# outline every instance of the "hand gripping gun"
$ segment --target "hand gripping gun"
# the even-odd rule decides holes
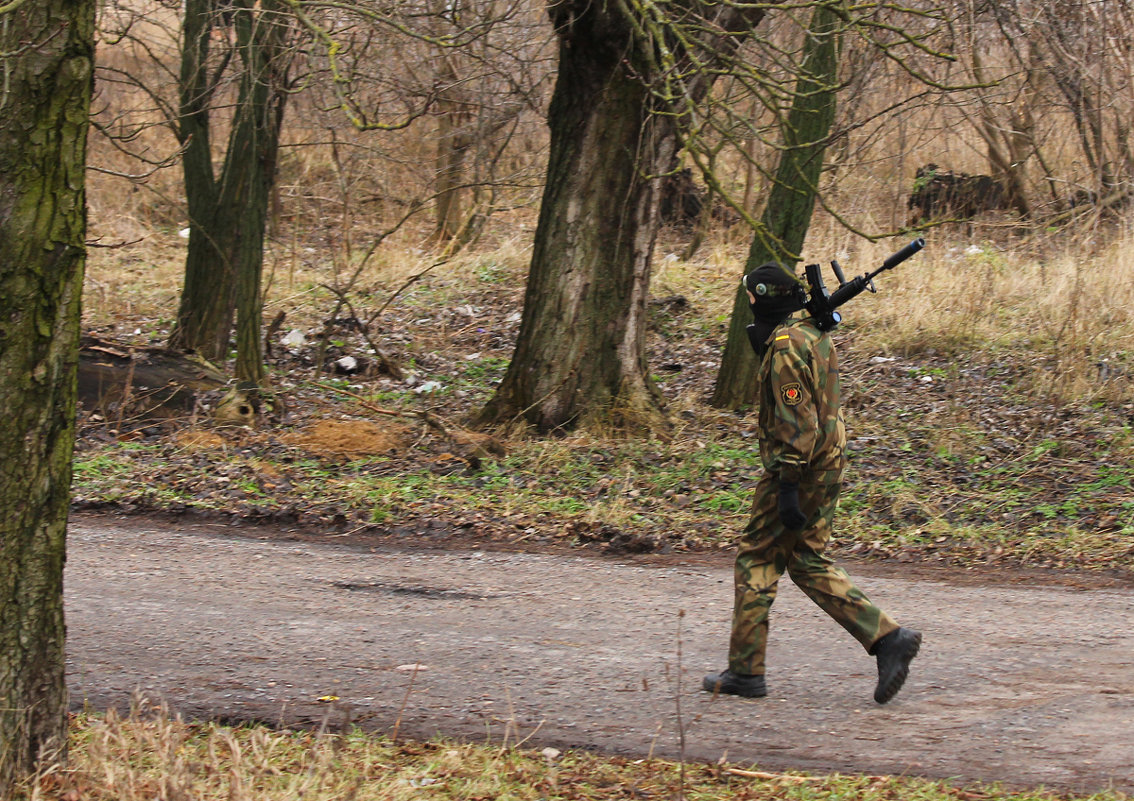
[[[810,264],[805,266],[805,275],[810,289],[808,299],[805,307],[811,315],[820,331],[829,331],[838,326],[842,319],[841,314],[835,309],[868,289],[872,293],[877,291],[872,280],[879,274],[896,266],[920,251],[925,245],[924,238],[917,238],[887,258],[878,269],[847,281],[841,267],[837,261],[831,261],[831,266],[840,285],[833,293],[828,293],[824,284],[820,264]]]

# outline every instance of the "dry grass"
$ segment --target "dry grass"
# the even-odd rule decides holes
[[[141,703],[129,716],[82,714],[73,719],[69,765],[50,769],[22,791],[14,801],[154,801],[406,801],[413,799],[504,801],[592,801],[628,798],[669,798],[697,801],[732,799],[780,799],[784,801],[904,801],[913,797],[926,801],[1052,801],[1079,798],[1095,801],[1125,801],[1125,795],[1111,791],[1088,796],[1056,795],[1042,790],[1009,792],[994,786],[957,787],[950,783],[909,778],[831,774],[827,776],[771,772],[727,764],[683,764],[654,759],[610,758],[583,752],[524,749],[524,740],[482,745],[455,741],[413,742],[356,730],[339,734],[303,731],[279,731],[256,725],[232,727],[211,723],[187,722]]]

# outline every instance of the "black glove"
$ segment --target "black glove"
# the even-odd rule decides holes
[[[778,509],[781,522],[788,530],[794,531],[803,529],[807,520],[800,506],[797,482],[780,480],[778,498]]]

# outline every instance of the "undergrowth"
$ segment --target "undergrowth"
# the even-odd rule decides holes
[[[270,365],[276,403],[252,430],[217,427],[204,419],[160,424],[86,412],[81,421],[74,482],[76,507],[139,512],[188,512],[381,534],[422,528],[525,545],[542,543],[630,551],[728,548],[742,528],[759,469],[755,414],[709,408],[745,242],[725,236],[687,260],[672,230],[659,241],[647,340],[651,372],[667,402],[673,427],[666,438],[635,439],[600,431],[577,431],[553,438],[533,438],[515,427],[498,433],[507,454],[472,456],[414,418],[426,412],[455,429],[485,404],[505,372],[519,326],[529,235],[515,225],[498,230],[489,244],[407,284],[433,257],[406,238],[382,253],[353,289],[355,318],[331,319],[337,300],[321,283],[319,254],[289,260],[285,245],[273,244],[272,263],[290,265],[273,278],[266,314],[287,313],[279,335],[298,330],[307,346],[274,345]],[[1134,234],[1117,225],[1081,243],[1043,238],[966,239],[954,231],[929,231],[926,250],[877,280],[880,295],[855,298],[835,336],[841,359],[850,461],[834,547],[860,555],[974,564],[992,561],[1056,567],[1134,569],[1134,296],[1134,275],[1122,255]],[[178,250],[155,234],[142,255],[104,249],[91,258],[86,320],[101,335],[145,345],[163,344],[176,300]],[[864,243],[816,223],[805,259],[839,258],[850,275],[874,265],[895,248],[894,242]],[[302,440],[318,422],[330,420],[394,430],[392,445],[349,452]],[[402,366],[401,379],[377,371],[335,376],[333,360],[347,355],[367,360],[376,341]],[[371,321],[365,338],[357,331],[360,319]]]

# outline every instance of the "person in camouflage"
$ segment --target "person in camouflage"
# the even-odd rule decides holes
[[[765,264],[744,277],[756,323],[749,328],[759,359],[759,435],[761,460],[765,471],[755,489],[752,512],[740,543],[735,564],[735,600],[727,670],[705,676],[702,687],[709,692],[754,697],[766,696],[765,661],[769,612],[776,595],[778,581],[784,572],[818,605],[877,658],[879,677],[873,698],[885,704],[901,689],[921,642],[921,633],[900,626],[856,587],[847,574],[826,555],[846,461],[846,434],[841,408],[837,357],[833,342],[802,309],[807,295],[791,270],[779,264]]]

